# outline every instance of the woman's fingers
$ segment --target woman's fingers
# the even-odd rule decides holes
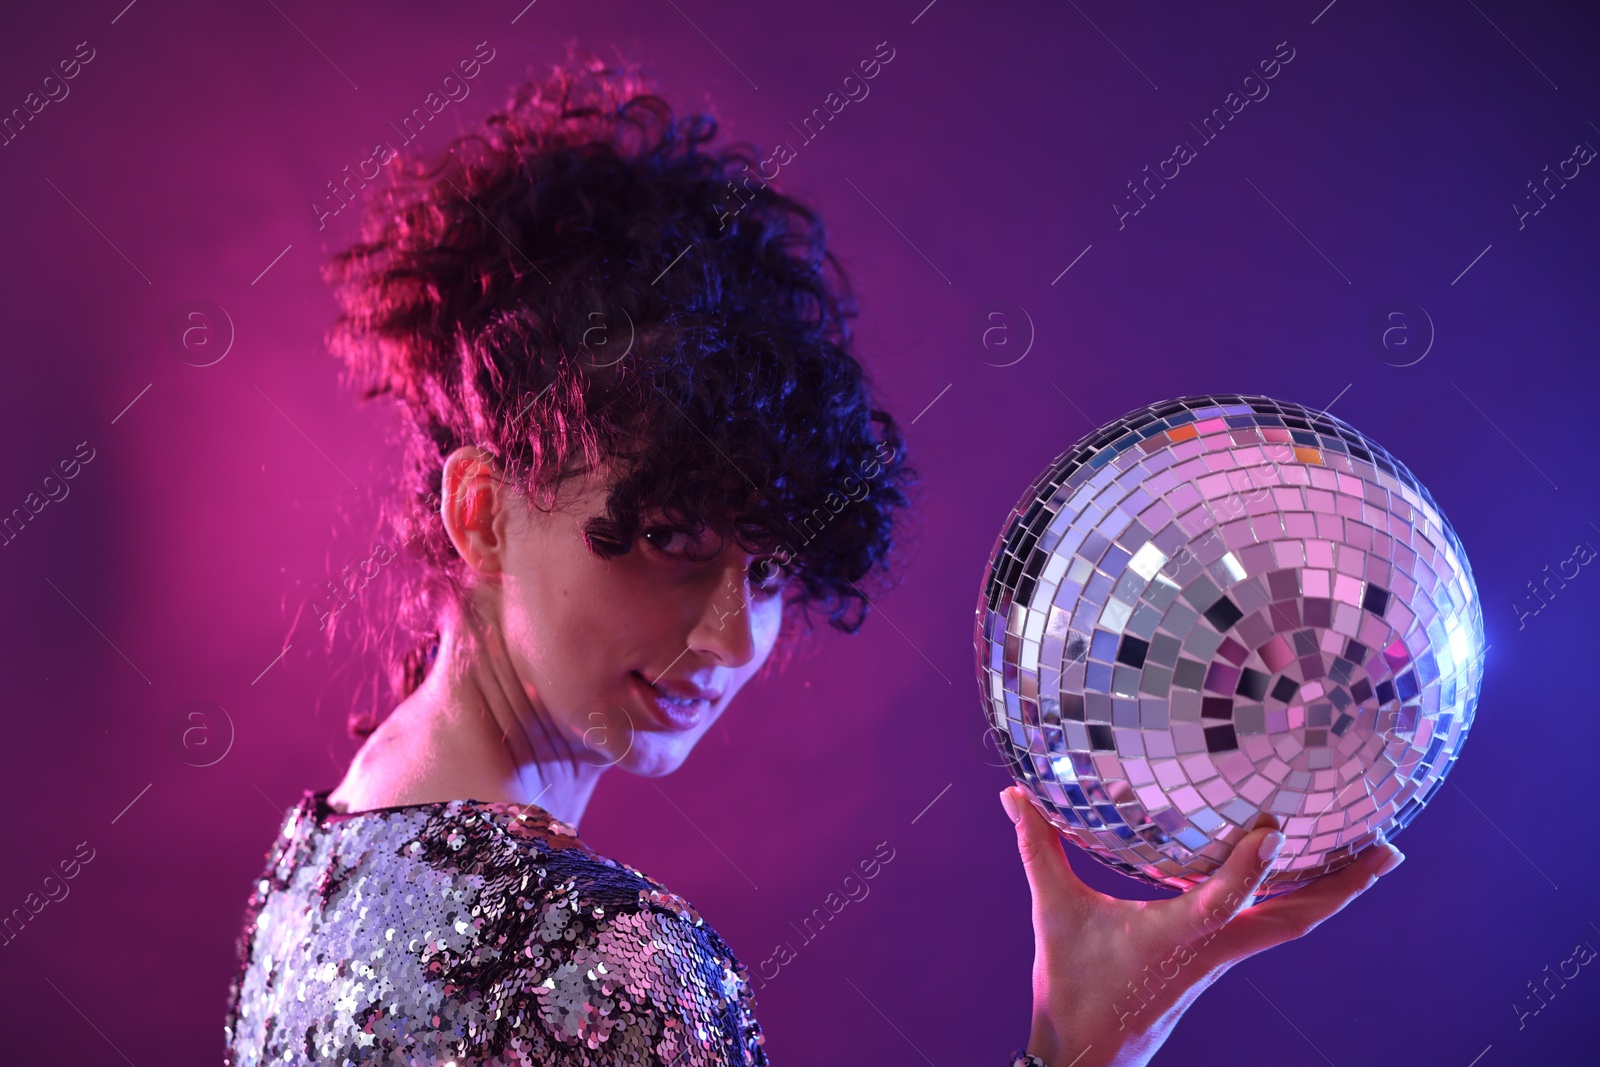
[[[1195,927],[1224,925],[1248,905],[1268,872],[1282,847],[1285,838],[1275,825],[1269,823],[1250,832],[1237,843],[1221,867],[1177,900],[1186,922]]]
[[[1064,849],[1060,834],[1036,808],[1030,794],[1024,787],[1013,785],[1000,792],[1001,803],[1016,826],[1018,845],[1036,908],[1048,914],[1052,911],[1050,905],[1065,898],[1098,895],[1082,882],[1072,870]]]
[[[1370,850],[1348,866],[1286,893],[1250,907],[1242,912],[1222,931],[1210,947],[1225,961],[1234,962],[1286,941],[1302,936],[1342,909],[1385,874],[1397,867],[1404,857],[1394,845],[1385,843]]]

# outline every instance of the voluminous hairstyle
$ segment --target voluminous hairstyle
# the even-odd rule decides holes
[[[441,611],[461,608],[468,575],[437,515],[443,460],[458,447],[473,444],[494,456],[506,476],[537,500],[573,475],[616,459],[622,472],[584,534],[590,550],[607,557],[628,552],[640,530],[657,525],[715,533],[786,567],[784,637],[815,604],[841,632],[855,633],[868,614],[867,577],[889,578],[897,515],[917,480],[894,418],[874,403],[864,369],[852,353],[850,286],[815,213],[759,176],[753,147],[718,144],[718,123],[707,113],[676,114],[635,69],[581,55],[514,91],[507,105],[431,160],[394,160],[394,183],[373,194],[358,242],[334,256],[325,269],[342,309],[328,340],[361,396],[397,401],[406,458],[383,517],[407,547],[391,604],[364,623],[400,699],[420,685],[437,650]],[[356,711],[350,719],[354,735],[369,734],[377,718]]]

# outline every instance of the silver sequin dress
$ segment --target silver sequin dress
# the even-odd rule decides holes
[[[588,1067],[592,1065],[766,1065],[748,974],[718,934],[681,898],[640,872],[590,851],[573,828],[534,806],[459,800],[343,814],[329,808],[326,791],[309,793],[290,810],[247,905],[246,926],[239,940],[240,968],[230,986],[225,1036],[228,1067],[276,1064]]]

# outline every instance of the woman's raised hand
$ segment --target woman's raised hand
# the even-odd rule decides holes
[[[1370,850],[1350,865],[1285,894],[1257,904],[1251,900],[1285,839],[1274,827],[1259,827],[1242,839],[1220,869],[1183,895],[1160,901],[1124,901],[1089,888],[1071,871],[1061,838],[1020,785],[1001,791],[1001,801],[1016,824],[1018,845],[1032,893],[1035,942],[1032,1025],[1027,1051],[1052,1067],[1131,1067],[1146,1064],[1196,997],[1237,962],[1274,945],[1300,937],[1337,912],[1400,863],[1404,856],[1390,843]]]

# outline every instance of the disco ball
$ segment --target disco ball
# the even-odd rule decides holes
[[[991,732],[1018,782],[1030,789],[1050,822],[1109,867],[1155,884],[1186,889],[1217,869],[1237,842],[1270,813],[1288,838],[1261,891],[1275,893],[1337,869],[1407,825],[1442,784],[1470,729],[1481,685],[1484,642],[1481,605],[1462,546],[1429,492],[1388,452],[1340,420],[1295,404],[1257,396],[1207,394],[1144,407],[1096,431],[1056,459],[1026,492],[996,539],[974,622],[979,681]]]

